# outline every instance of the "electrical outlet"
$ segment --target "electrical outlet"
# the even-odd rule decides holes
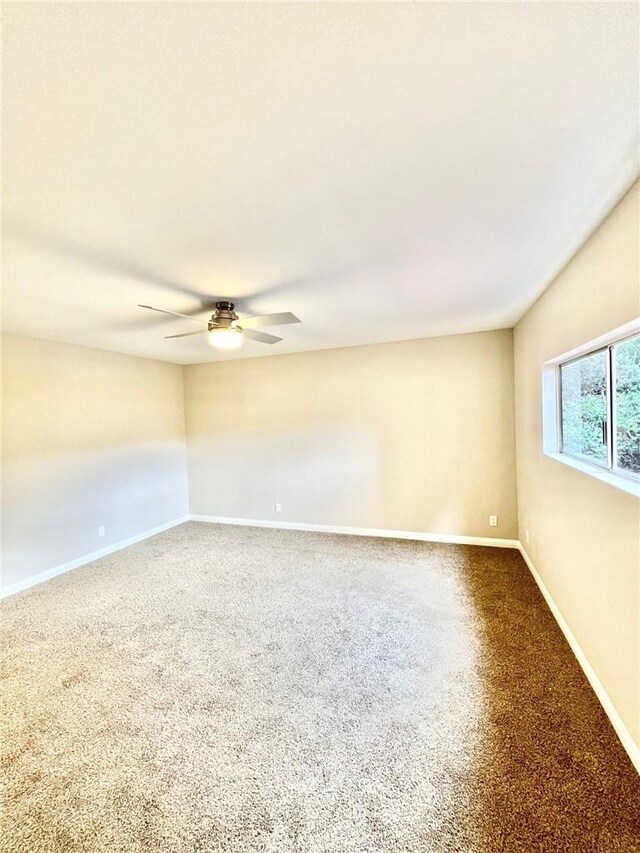
[[[98,529],[98,536],[100,537],[104,537],[105,535],[106,529],[105,531],[105,526],[99,526]]]
[[[282,512],[282,507],[281,503],[277,502],[275,504],[275,511],[279,513]]]
[[[490,515],[489,518],[489,526],[492,527],[497,527],[498,525],[498,516],[496,515]]]
[[[526,529],[525,532],[525,538],[526,544],[529,544],[530,542],[530,534],[528,529]]]

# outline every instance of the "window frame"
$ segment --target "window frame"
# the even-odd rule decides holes
[[[543,454],[640,498],[640,475],[619,467],[616,463],[616,445],[617,439],[615,393],[615,356],[614,351],[616,346],[640,335],[640,317],[629,323],[544,363],[542,379]],[[607,458],[605,463],[588,456],[572,453],[564,449],[562,407],[562,368],[600,352],[606,353],[606,420]]]

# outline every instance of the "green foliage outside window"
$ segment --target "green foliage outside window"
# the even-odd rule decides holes
[[[562,395],[562,450],[575,456],[582,456],[604,465],[608,465],[607,431],[602,429],[608,418],[607,393],[607,362],[610,350],[606,349],[564,365],[561,369]],[[612,349],[615,384],[613,403],[616,429],[615,459],[614,464],[625,471],[640,474],[640,337],[636,337],[615,345]]]
[[[608,457],[607,446],[603,439],[603,425],[607,417],[606,388],[606,352],[601,352],[562,366],[562,406],[563,450],[574,455],[584,456],[601,463],[606,463]]]
[[[614,346],[614,352],[616,385],[615,394],[616,416],[616,464],[621,468],[636,473],[640,473],[640,337],[636,337]]]
[[[573,455],[581,456],[604,465],[608,464],[607,431],[602,428],[607,421],[608,415],[606,374],[609,351],[605,349],[592,355],[562,366],[561,375],[563,451]],[[615,411],[616,437],[616,458],[613,464],[626,471],[640,474],[640,337],[637,336],[614,346],[612,351],[615,380],[613,406]]]

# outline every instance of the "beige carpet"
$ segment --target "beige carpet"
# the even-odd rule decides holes
[[[120,853],[140,851],[266,853],[460,853],[560,851],[592,853],[640,851],[640,782],[517,553],[512,551],[189,523],[5,601],[3,605],[4,667],[2,682],[5,784],[1,851]]]

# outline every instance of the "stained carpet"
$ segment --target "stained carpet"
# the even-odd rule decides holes
[[[3,830],[0,849],[17,853],[134,853],[138,851],[254,853],[472,853],[556,851],[597,853],[640,851],[640,782],[517,552],[506,550],[188,523],[9,599],[3,605]]]

